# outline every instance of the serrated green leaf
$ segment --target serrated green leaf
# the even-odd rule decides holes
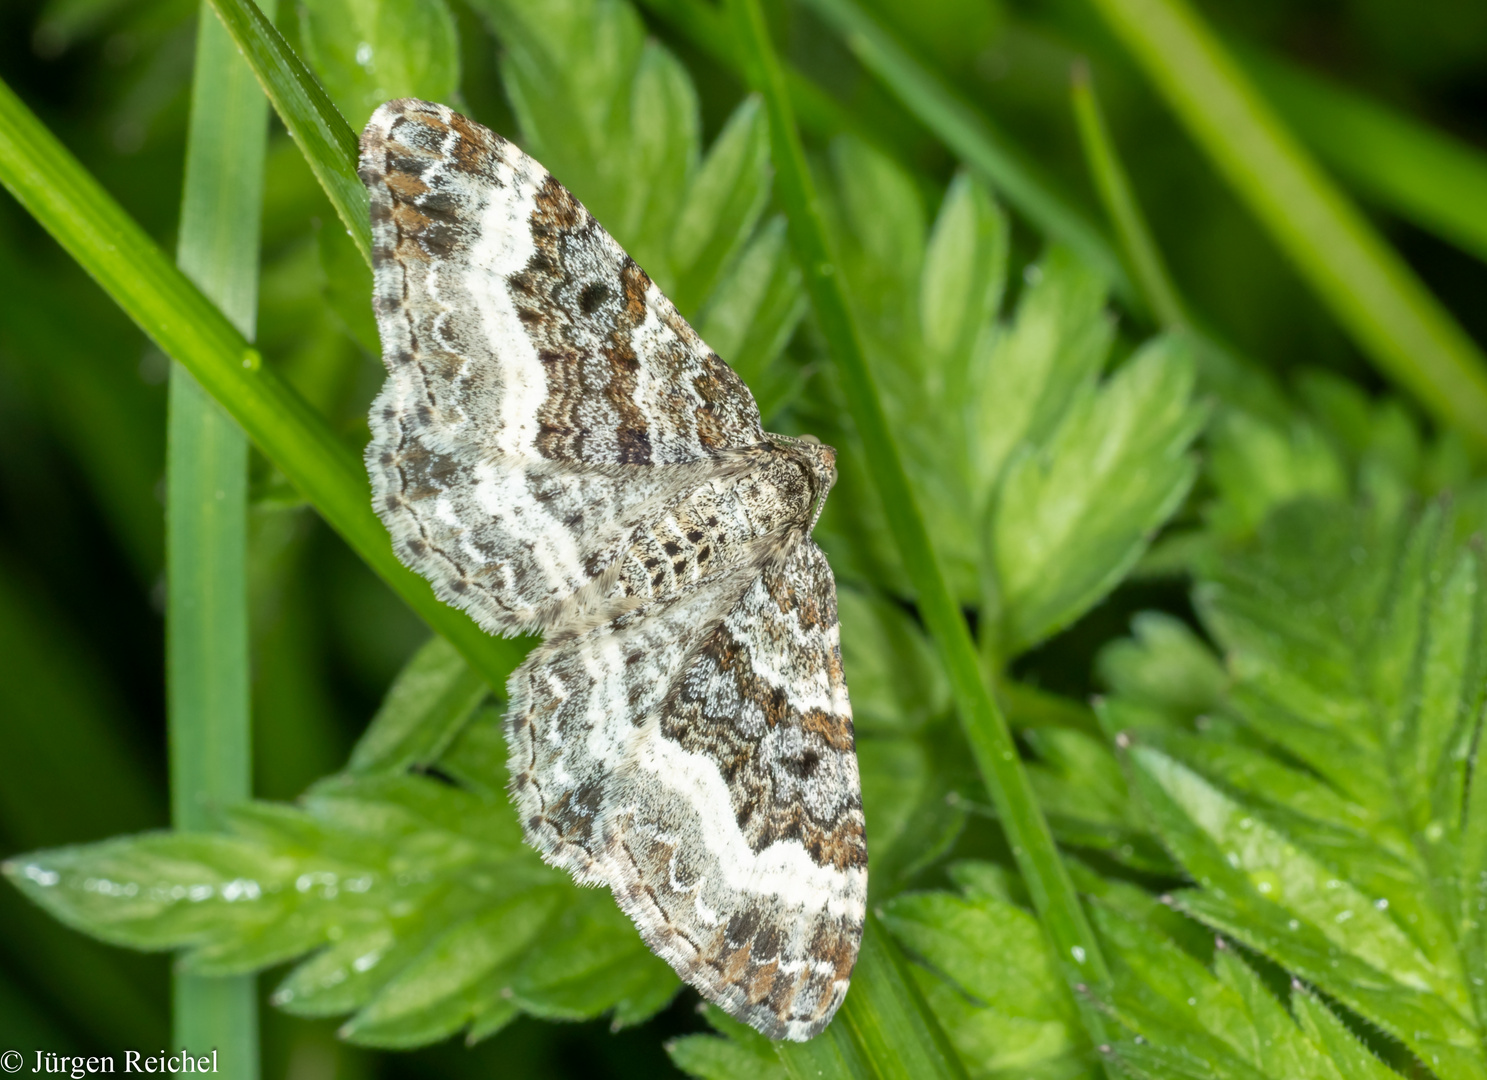
[[[1114,328],[1105,308],[1106,288],[1102,278],[1068,251],[1056,245],[1027,272],[1028,286],[1020,297],[1014,318],[972,373],[974,409],[971,426],[977,437],[972,458],[977,490],[985,494],[995,487],[1012,455],[1022,443],[1041,444],[1064,413],[1072,397],[1096,375],[1106,360]]]
[[[1298,418],[1288,431],[1236,409],[1221,412],[1208,432],[1208,473],[1219,495],[1206,511],[1210,529],[1227,538],[1249,537],[1271,512],[1284,503],[1307,497],[1328,500],[1346,500],[1349,494],[1349,479],[1343,459],[1312,425]]]
[[[158,832],[20,856],[4,863],[5,874],[20,890],[62,922],[111,943],[139,949],[158,949],[203,943],[221,930],[250,932],[284,918],[299,898],[291,888],[299,868],[298,861],[256,843],[227,836]]]
[[[193,972],[243,972],[313,953],[283,981],[274,1002],[299,1015],[324,1016],[359,1010],[345,1028],[346,1037],[372,1046],[413,1046],[468,1028],[471,1040],[488,1036],[522,1010],[580,1020],[611,1010],[616,1026],[637,1023],[663,1007],[680,985],[668,967],[650,953],[607,893],[580,889],[527,848],[504,794],[504,749],[498,756],[500,717],[489,708],[467,723],[450,749],[450,776],[481,769],[484,783],[471,790],[423,775],[384,771],[327,778],[296,807],[255,802],[233,812],[231,835],[154,834],[35,855],[7,864],[7,873],[38,902],[84,932],[138,948],[188,948],[183,961]]]
[[[1461,1011],[1468,1007],[1456,973],[1439,971],[1404,930],[1388,914],[1388,901],[1366,895],[1254,813],[1173,760],[1148,747],[1136,747],[1130,757],[1141,774],[1152,779],[1199,830],[1230,869],[1223,880],[1214,879],[1215,888],[1238,884],[1237,894],[1274,905],[1317,928],[1334,945],[1417,990],[1438,995]]]
[[[983,336],[988,334],[999,311],[1005,283],[1009,224],[987,190],[965,171],[956,175],[947,192],[927,244],[919,287],[919,319],[927,364],[926,376],[939,382],[941,392],[953,400],[966,393],[969,359]]]
[[[613,1007],[616,1028],[641,1022],[665,1006],[680,988],[680,982],[667,964],[648,951],[631,922],[605,893],[580,889],[575,900],[559,915],[543,948],[533,951],[511,978],[510,987],[515,1000],[534,1015],[552,1019],[581,1019]]]
[[[500,74],[520,127],[524,147],[580,198],[628,251],[640,238],[618,232],[631,186],[646,181],[643,175],[624,176],[630,162],[628,147],[634,78],[645,49],[645,31],[633,8],[620,0],[568,0],[556,3],[539,3],[534,0],[476,0],[474,8],[486,17],[507,48]]]
[[[1226,945],[1215,950],[1214,973],[1221,984],[1238,996],[1249,1019],[1252,1038],[1248,1045],[1237,1046],[1243,1057],[1256,1064],[1268,1075],[1341,1079],[1320,1053],[1303,1038],[1285,1007],[1269,991],[1250,967]]]
[[[301,0],[299,6],[301,35],[307,56],[338,108],[356,130],[361,129],[378,105],[390,99],[411,96],[437,101],[450,101],[459,85],[459,44],[455,22],[444,0]]]
[[[1291,1004],[1298,1023],[1311,1040],[1326,1052],[1342,1078],[1358,1077],[1364,1080],[1392,1080],[1397,1075],[1368,1050],[1331,1010],[1300,984],[1293,987]]]
[[[870,339],[886,343],[909,342],[916,336],[913,305],[925,250],[925,221],[922,201],[909,174],[861,140],[844,136],[831,143],[830,160],[836,197],[838,244],[847,277]],[[872,358],[881,376],[900,372],[897,383],[906,385],[919,370],[917,352],[883,350]],[[894,401],[898,386],[890,386],[888,401]]]
[[[343,937],[297,967],[278,987],[271,998],[272,1003],[295,1015],[315,1017],[340,1015],[351,1011],[371,996],[374,988],[387,980],[389,971],[395,971],[422,948],[426,941],[418,938],[399,940],[390,926],[378,925]]]
[[[723,276],[699,314],[697,324],[699,335],[732,366],[753,392],[765,423],[800,390],[800,374],[776,363],[806,311],[806,303],[799,271],[790,257],[783,216],[768,219]]]
[[[461,1029],[472,1018],[484,984],[492,973],[528,949],[569,898],[568,890],[556,887],[527,891],[448,928],[388,981],[343,1028],[345,1036],[356,1042],[387,1047],[412,1046],[434,1041]]]
[[[1341,1080],[1348,1075],[1304,1025],[1298,1025],[1252,969],[1220,937],[1212,951],[1212,969],[1167,938],[1148,917],[1127,915],[1102,902],[1094,906],[1095,919],[1117,963],[1117,988],[1112,1008],[1123,1022],[1157,1050],[1157,1057],[1180,1075],[1271,1076]],[[1206,1062],[1209,1072],[1195,1066]]]
[[[1139,1013],[1130,1013],[1131,1018],[1138,1021],[1142,1029],[1151,1032],[1151,1036],[1114,1044],[1113,1053],[1123,1072],[1133,1077],[1154,1080],[1265,1080],[1266,1075],[1248,1064],[1227,1048],[1223,1043],[1204,1033],[1167,1028],[1158,1021],[1139,1022]]]
[[[770,191],[767,122],[756,98],[740,103],[699,165],[701,139],[697,97],[690,76],[666,48],[645,39],[643,25],[630,5],[619,0],[565,0],[557,5],[529,0],[476,0],[475,5],[508,47],[501,74],[527,149],[567,186],[650,275],[703,337],[750,385],[766,420],[799,390],[799,377],[775,364],[805,311],[801,279],[789,256],[782,219],[759,225]]]
[[[905,894],[888,903],[883,918],[888,929],[923,966],[913,972],[926,998],[973,1076],[1001,1075],[1078,1076],[1087,1074],[1079,1062],[1084,1046],[1076,1014],[1035,920],[1029,914],[983,890],[964,897],[942,892]]]
[[[1170,516],[1187,493],[1197,469],[1187,450],[1203,419],[1189,401],[1194,377],[1192,358],[1181,340],[1168,338],[1149,345],[1098,389],[1088,381],[1075,391],[1048,442],[1010,462],[995,504],[990,542],[999,604],[1001,654],[1015,655],[1073,620],[1113,587],[1134,564],[1158,527]]]
[[[445,640],[435,635],[407,663],[387,693],[384,702],[353,751],[348,767],[351,773],[400,772],[412,765],[432,763],[446,749],[478,706],[490,695],[488,685]]]
[[[675,56],[652,41],[643,49],[631,88],[630,126],[631,138],[631,166],[646,182],[625,185],[625,207],[612,226],[616,235],[634,238],[626,247],[641,265],[648,268],[665,290],[671,291],[676,281],[672,267],[671,246],[676,216],[696,169],[700,143],[700,123],[696,95],[690,78]]]
[[[1036,1020],[1067,1021],[1072,1032],[1078,1029],[1073,1007],[1035,919],[1023,910],[983,894],[970,898],[942,892],[903,894],[885,906],[884,923],[909,952],[978,1001],[1013,1016]]]
[[[1175,900],[1187,912],[1288,968],[1362,1015],[1411,1048],[1440,1077],[1478,1077],[1483,1075],[1479,1039],[1474,1028],[1437,997],[1397,982],[1387,974],[1340,951],[1320,930],[1298,919],[1287,919],[1276,905],[1230,903],[1214,892],[1180,893]]]
[[[705,1035],[690,1035],[671,1040],[665,1047],[673,1063],[684,1072],[701,1080],[788,1080],[789,1074],[770,1047],[756,1048],[731,1039]]]
[[[1374,846],[1398,844],[1403,839],[1397,831],[1386,833],[1387,825],[1367,809],[1343,797],[1308,771],[1297,769],[1256,748],[1181,732],[1137,729],[1135,737],[1257,805],[1270,804],[1339,831],[1349,831]]]
[[[686,1036],[667,1043],[667,1050],[673,1062],[685,1072],[702,1080],[787,1080],[789,1073],[774,1050],[774,1044],[755,1030],[733,1019],[716,1006],[708,1003],[702,1011],[708,1022],[722,1037],[702,1035]]]
[[[1028,765],[1029,778],[1058,839],[1064,844],[1100,850],[1122,864],[1150,873],[1169,874],[1175,870],[1170,858],[1132,813],[1126,784],[1116,760],[1104,742],[1083,732],[1059,728],[1024,731],[1023,735],[1042,763]]]
[[[869,851],[869,881],[874,899],[895,891],[905,881],[946,853],[957,838],[968,816],[964,801],[958,797],[944,762],[936,760],[935,746],[926,740],[903,737],[873,737],[860,739],[856,744],[867,829],[874,839]]]
[[[1133,636],[1110,643],[1098,654],[1095,667],[1102,681],[1123,700],[1164,710],[1181,720],[1188,720],[1220,704],[1229,678],[1209,647],[1182,621],[1162,612],[1140,612],[1132,621]]]
[[[670,248],[671,273],[674,281],[669,296],[681,311],[694,312],[711,293],[724,270],[740,252],[754,230],[768,200],[770,182],[767,121],[757,97],[750,96],[736,108],[710,148],[679,206],[667,208],[675,220]]]

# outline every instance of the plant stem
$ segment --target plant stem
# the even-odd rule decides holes
[[[1184,0],[1093,0],[1197,142],[1362,349],[1379,368],[1417,396],[1436,418],[1463,431],[1479,452],[1487,452],[1487,361],[1472,340],[1291,135],[1206,25]]]
[[[252,796],[246,535],[247,531],[248,442],[241,430],[180,365],[173,365],[170,382],[167,451],[167,677],[172,815],[175,828],[190,831],[216,828],[223,810]],[[260,208],[268,116],[267,104],[231,40],[209,7],[203,5],[199,22],[177,262],[246,337],[252,338],[256,321]],[[212,978],[178,973],[174,977],[174,1040],[195,1057],[217,1051],[223,1072],[239,1080],[253,1080],[258,1074],[256,977]]]
[[[944,582],[943,572],[914,497],[853,321],[836,260],[831,255],[819,199],[808,169],[779,68],[757,0],[734,0],[738,39],[748,54],[751,81],[768,103],[779,196],[790,220],[791,236],[821,328],[840,371],[847,402],[905,568],[914,587],[921,617],[936,641],[951,682],[960,720],[1029,892],[1069,985],[1104,989],[1110,980],[1104,961],[1037,802],[1007,725],[985,683],[968,626]],[[1074,994],[1093,1045],[1105,1043],[1104,1020],[1084,993]]]
[[[531,644],[529,639],[500,640],[484,632],[467,615],[437,600],[428,584],[397,561],[386,531],[372,510],[367,479],[362,465],[313,408],[269,368],[238,329],[173,264],[4,83],[0,81],[0,181],[169,357],[182,364],[344,540],[429,626],[449,640],[498,693]]]
[[[1099,195],[1119,238],[1138,285],[1156,319],[1165,329],[1189,324],[1180,296],[1157,247],[1109,135],[1087,65],[1080,63],[1074,67],[1071,82],[1071,98],[1084,152]]]

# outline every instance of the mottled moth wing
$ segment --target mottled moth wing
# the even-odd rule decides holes
[[[866,853],[850,708],[842,676],[833,576],[809,535],[836,474],[831,448],[763,432],[750,392],[575,199],[515,145],[442,106],[406,99],[379,108],[362,136],[361,175],[371,193],[375,303],[389,377],[373,408],[367,460],[376,503],[401,559],[493,633],[541,629],[546,640],[511,677],[508,722],[513,793],[529,843],[583,882],[608,885],[651,947],[704,995],[773,1038],[807,1039],[824,1028],[845,995],[866,912]]]
[[[608,884],[651,948],[708,997],[770,1037],[804,1039],[819,1033],[844,997],[860,940],[866,900],[866,852],[850,710],[841,666],[834,586],[825,558],[808,539],[758,570],[740,568],[570,639],[545,643],[513,679],[509,720],[514,794],[530,839],[551,859],[583,880]]]
[[[443,106],[407,99],[379,107],[361,137],[360,175],[371,195],[375,308],[389,377],[372,410],[367,460],[376,504],[403,561],[429,579],[442,599],[467,610],[489,631],[503,633],[550,627],[558,607],[607,568],[607,560],[654,505],[693,483],[722,450],[758,445],[763,439],[758,410],[746,386],[699,338],[638,266],[559,183],[514,144]]]

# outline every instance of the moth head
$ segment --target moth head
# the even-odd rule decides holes
[[[816,436],[807,434],[797,437],[770,435],[771,440],[778,446],[789,451],[802,466],[812,490],[813,500],[808,531],[813,529],[822,511],[826,497],[837,480],[836,453],[833,447],[824,444]]]

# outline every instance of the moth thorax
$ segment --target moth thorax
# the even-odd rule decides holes
[[[789,448],[772,453],[762,467],[740,480],[736,490],[756,534],[764,535],[778,532],[809,523],[820,487],[820,481],[812,464],[806,457]]]

